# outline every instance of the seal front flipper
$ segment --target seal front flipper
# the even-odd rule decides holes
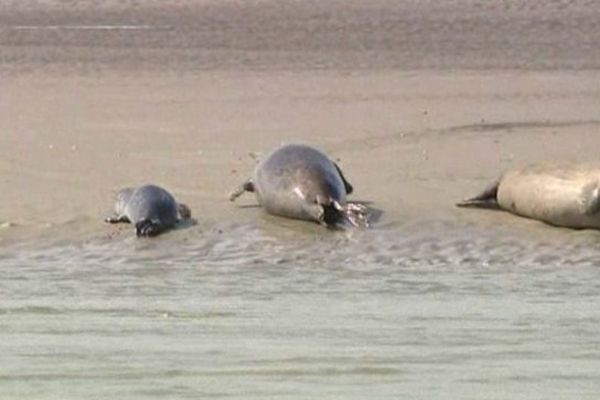
[[[347,196],[353,192],[353,187],[345,178],[339,166],[334,162],[335,163],[333,163],[344,185]]]
[[[129,218],[125,215],[114,215],[112,216],[106,217],[105,220],[106,223],[119,223],[123,222],[124,223],[128,223],[130,222]]]
[[[232,192],[229,196],[230,201],[234,201],[245,192],[254,192],[255,190],[254,185],[251,179],[249,179],[241,185]]]
[[[492,208],[499,208],[497,200],[497,196],[500,178],[486,188],[483,192],[474,197],[466,199],[460,202],[456,203],[456,206],[461,207],[469,207]]]

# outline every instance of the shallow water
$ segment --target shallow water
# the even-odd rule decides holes
[[[147,398],[439,398],[596,398],[600,388],[600,343],[598,328],[600,321],[600,251],[597,247],[598,233],[546,228],[501,227],[493,230],[450,222],[391,224],[364,231],[331,232],[311,224],[284,221],[262,216],[254,223],[209,226],[197,225],[152,239],[138,241],[128,229],[111,237],[6,246],[0,250],[1,277],[0,350],[3,356],[0,374],[3,398]]]

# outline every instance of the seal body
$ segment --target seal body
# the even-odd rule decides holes
[[[135,225],[137,236],[154,236],[174,227],[180,219],[189,218],[191,214],[188,207],[183,204],[178,204],[170,193],[161,187],[154,185],[144,185],[136,188],[126,188],[121,190],[117,195],[117,201],[115,205],[115,215],[106,219],[107,222],[115,223],[118,222],[130,222]]]
[[[292,218],[314,221],[330,226],[346,220],[355,225],[362,223],[366,224],[366,208],[359,204],[347,202],[346,196],[352,192],[353,188],[346,180],[338,166],[320,151],[307,145],[294,144],[279,147],[270,154],[256,166],[252,178],[245,183],[231,195],[230,199],[234,200],[245,191],[255,192],[259,204],[270,214]]]
[[[458,204],[460,206],[488,206],[495,203],[500,208],[525,217],[541,220],[553,225],[580,229],[585,228],[600,228],[600,166],[585,164],[553,164],[545,163],[506,171],[499,180],[480,195]]]
[[[319,203],[335,200],[342,205],[346,203],[346,189],[338,171],[331,161],[322,153],[308,146],[292,145],[282,147],[274,152],[256,167],[253,180],[258,201],[268,213],[294,218],[318,221]]]

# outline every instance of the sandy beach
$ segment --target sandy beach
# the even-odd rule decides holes
[[[2,226],[1,237],[76,221],[92,231],[107,229],[99,223],[110,209],[114,192],[122,186],[150,182],[162,184],[191,206],[200,221],[255,219],[257,211],[242,210],[226,201],[228,191],[252,172],[255,156],[283,142],[296,141],[314,144],[338,159],[356,188],[356,197],[384,211],[383,224],[404,218],[458,215],[452,202],[473,192],[508,166],[546,159],[594,160],[599,142],[600,54],[597,25],[600,8],[588,2],[530,4],[522,2],[489,3],[464,0],[439,4],[435,2],[260,2],[146,2],[142,4],[75,2],[72,6],[50,1],[15,2],[3,6],[1,31],[0,160],[2,201],[0,207]]]
[[[0,128],[2,220],[23,228],[40,228],[78,221],[96,231],[106,230],[101,218],[112,208],[114,192],[123,186],[151,182],[163,185],[191,206],[198,221],[241,220],[260,217],[260,210],[244,210],[226,200],[229,191],[251,174],[256,157],[281,143],[299,141],[314,144],[339,161],[357,190],[353,197],[370,202],[385,213],[381,222],[392,223],[400,219],[458,216],[469,218],[463,210],[455,210],[452,203],[484,186],[507,167],[539,160],[594,160],[599,139],[597,106],[600,95],[600,74],[593,72],[488,72],[374,71],[340,74],[332,71],[236,72],[211,71],[173,75],[142,71],[139,75],[105,72],[97,76],[42,74],[11,75],[4,80],[0,100]],[[241,204],[256,204],[253,196],[246,196]],[[3,237],[10,236],[11,229],[3,229]]]

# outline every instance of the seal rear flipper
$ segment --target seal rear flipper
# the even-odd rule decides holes
[[[249,179],[241,185],[232,192],[230,193],[229,197],[230,201],[234,201],[245,192],[254,192],[255,188],[253,183],[251,179]]]
[[[302,208],[306,219],[313,220],[326,227],[330,228],[334,228],[338,223],[343,221],[343,217],[339,210],[336,208],[331,200],[327,200],[318,195],[314,203],[305,203]]]
[[[333,204],[336,209],[341,213],[345,220],[349,222],[355,227],[362,227],[369,228],[369,223],[368,219],[369,215],[369,211],[368,207],[362,204],[349,202],[342,206],[336,201],[334,201]]]
[[[157,221],[147,219],[143,219],[138,221],[135,225],[136,236],[141,237],[143,236],[150,237],[156,236],[166,230],[166,228],[164,225]]]
[[[190,207],[183,203],[178,203],[177,206],[177,211],[179,219],[180,220],[186,220],[191,218],[192,213]]]
[[[353,192],[353,186],[347,181],[342,172],[339,166],[334,162],[335,163],[333,163],[344,185],[347,196]]]
[[[369,213],[368,207],[357,203],[346,203],[345,205],[341,205],[337,200],[330,199],[330,201],[325,203],[321,202],[317,203],[321,211],[318,217],[318,221],[322,224],[328,227],[335,227],[346,222],[350,223],[353,227],[369,227],[368,215]],[[321,199],[317,199],[318,202]]]
[[[456,203],[456,206],[461,207],[468,207],[491,208],[498,208],[497,195],[500,180],[497,180],[486,188],[483,192],[474,197],[466,199],[460,202]]]

